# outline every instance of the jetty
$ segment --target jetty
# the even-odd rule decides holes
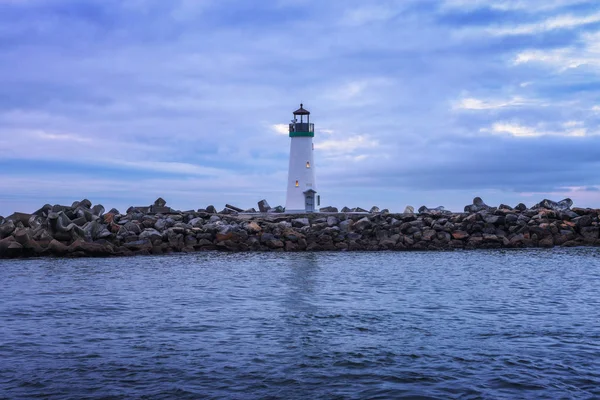
[[[374,207],[370,210],[344,208],[342,213],[334,207],[326,207],[320,212],[298,214],[285,212],[281,206],[271,210],[266,201],[259,202],[260,213],[252,209],[240,213],[240,208],[229,205],[219,212],[212,206],[196,210],[178,211],[166,206],[166,202],[160,197],[153,205],[146,207],[130,207],[124,214],[115,209],[106,212],[102,205],[94,205],[88,200],[76,201],[70,206],[47,204],[32,214],[15,213],[5,218],[0,216],[0,258],[55,257],[104,257],[161,254],[204,251],[252,252],[271,251],[288,252],[311,251],[395,251],[456,250],[569,247],[578,246],[600,246],[600,232],[599,209],[573,207],[570,198],[559,202],[545,200],[529,208],[524,205],[489,207],[478,197],[460,213],[450,212],[441,207],[431,208],[423,206],[416,213],[411,206],[402,213],[394,213]]]

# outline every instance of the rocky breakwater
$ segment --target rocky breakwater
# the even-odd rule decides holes
[[[405,213],[394,214],[386,210],[367,213],[319,213],[299,215],[271,213],[239,213],[228,208],[219,212],[212,206],[195,211],[175,211],[166,206],[164,200],[158,199],[151,207],[131,207],[125,214],[113,209],[106,213],[102,205],[93,206],[89,200],[77,201],[70,206],[46,205],[33,214],[15,213],[6,218],[0,217],[0,258],[11,258],[46,256],[126,256],[214,250],[231,251],[323,251],[434,250],[571,246],[600,246],[600,234],[599,209],[571,208],[572,202],[568,199],[558,202],[545,200],[528,209],[525,205],[489,207],[478,197],[472,204],[465,207],[465,213],[452,213],[440,207],[432,209],[422,206],[416,214],[408,206]]]

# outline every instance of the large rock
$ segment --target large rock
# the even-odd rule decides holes
[[[527,206],[525,204],[521,203],[519,203],[516,207],[515,205],[515,210],[522,212],[527,210]]]
[[[425,206],[421,206],[417,211],[421,214],[448,214],[452,212],[445,210],[444,206],[440,206],[433,208],[429,208]]]
[[[56,240],[52,240],[49,244],[48,248],[52,255],[58,255],[58,256],[67,254],[69,250],[68,246]]]
[[[217,214],[217,210],[216,209],[213,205],[210,205],[206,207],[206,212],[212,214]]]
[[[261,232],[262,229],[256,222],[252,221],[253,222],[249,222],[245,227],[245,228],[249,233],[253,233],[253,234]]]
[[[467,213],[475,213],[480,211],[487,210],[491,208],[479,197],[475,197],[473,200],[473,204],[465,206],[464,211]]]
[[[338,209],[335,207],[331,206],[327,206],[327,207],[320,208],[320,212],[337,213],[338,213]]]
[[[28,222],[32,215],[32,214],[23,213],[19,212],[16,212],[11,215],[7,217],[6,216],[6,220],[11,220],[15,222],[16,223],[14,224],[19,223],[23,224],[23,226],[28,227]]]
[[[555,202],[551,200],[545,199],[531,208],[535,210],[545,208],[543,209],[548,209],[556,211],[565,211],[570,209],[573,204],[573,202],[569,197],[558,202]]]
[[[291,222],[293,227],[297,228],[301,228],[306,226],[310,226],[310,222],[309,222],[308,218],[296,218],[298,219],[293,219]]]
[[[368,211],[371,213],[378,213],[380,212],[380,208],[376,206],[374,206]]]
[[[245,211],[241,208],[228,204],[226,204],[225,207],[226,208],[233,210],[239,213],[241,213]]]
[[[13,232],[16,228],[15,223],[11,220],[5,220],[3,224],[1,225],[0,226],[0,239],[2,239],[7,237],[13,233]]]
[[[339,222],[339,220],[337,217],[333,216],[328,216],[327,219],[327,225],[330,227],[337,226]]]
[[[147,228],[139,235],[139,239],[142,240],[148,240],[153,241],[162,238],[162,234],[158,231],[155,229],[151,228]]]
[[[372,222],[370,221],[368,217],[364,217],[353,224],[354,229],[357,231],[361,231],[372,226]]]
[[[341,212],[343,213],[347,213],[352,212],[352,209],[349,208],[345,206],[345,207],[342,208]]]
[[[262,213],[270,212],[271,208],[268,203],[267,200],[264,199],[258,202],[259,211]]]
[[[406,207],[404,211],[404,214],[414,214],[414,207],[409,205],[407,206]]]
[[[157,198],[153,204],[153,206],[158,207],[164,207],[166,206],[166,202],[163,198],[159,197],[158,200]]]
[[[57,213],[51,212],[48,217],[48,223],[54,237],[61,240],[67,241],[85,237],[85,233],[83,229],[75,224],[69,219],[65,213],[61,211]]]
[[[94,206],[93,206],[91,210],[91,213],[96,216],[101,217],[103,214],[105,210],[104,206],[100,205],[102,204],[98,204]]]

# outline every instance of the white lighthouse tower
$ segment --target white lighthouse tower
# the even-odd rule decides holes
[[[316,195],[315,170],[313,153],[314,153],[313,139],[314,135],[314,124],[310,123],[310,112],[304,109],[301,103],[300,108],[293,113],[294,117],[292,121],[289,125],[289,135],[291,139],[290,149],[289,168],[287,189],[286,212],[315,212],[315,204],[319,206],[320,200]]]

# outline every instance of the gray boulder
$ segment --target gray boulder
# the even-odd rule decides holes
[[[189,225],[190,225],[193,227],[201,227],[203,224],[203,219],[201,218],[194,218],[189,221]]]
[[[339,220],[337,217],[333,216],[328,216],[327,219],[327,225],[331,227],[339,224]]]
[[[378,213],[380,212],[380,208],[376,206],[374,206],[368,211],[371,213]]]
[[[158,231],[154,229],[150,228],[146,228],[139,236],[139,240],[148,240],[153,241],[162,238],[162,234]]]
[[[569,197],[558,202],[555,202],[551,200],[545,199],[531,208],[535,210],[540,209],[548,209],[556,211],[566,211],[570,209],[573,204],[573,202]]]
[[[270,212],[271,208],[268,203],[267,200],[264,199],[258,202],[259,211],[262,213]]]
[[[52,206],[49,204],[45,204],[43,207],[33,213],[35,215],[46,218],[47,217],[49,212],[52,210]]]
[[[331,206],[326,206],[328,207],[323,207],[319,209],[320,212],[337,213],[338,211],[339,210],[335,207]]]
[[[310,226],[310,222],[309,222],[308,218],[296,218],[298,219],[293,219],[291,222],[293,227],[300,228],[304,227],[305,226]]]
[[[91,210],[92,214],[99,217],[103,215],[105,211],[105,207],[100,204],[96,204],[98,205],[93,206]]]
[[[520,211],[522,212],[527,210],[527,206],[525,204],[521,203],[519,203],[516,207],[515,205],[515,210]]]
[[[156,207],[164,207],[166,206],[166,202],[163,198],[159,197],[160,198],[156,199],[153,205]]]
[[[360,231],[361,231],[372,226],[372,224],[368,217],[364,217],[356,222],[353,226],[355,230]]]
[[[404,214],[414,214],[414,207],[409,205],[407,206],[406,207],[404,211]]]
[[[341,212],[343,213],[347,213],[352,212],[352,209],[349,208],[345,206],[345,207],[342,208]]]
[[[209,205],[208,207],[207,205],[206,212],[212,214],[217,214],[217,210],[216,209],[213,205]]]
[[[16,228],[15,223],[11,220],[5,220],[3,224],[1,225],[0,226],[0,239],[6,238],[12,234]]]
[[[51,230],[53,234],[53,237],[59,240],[64,240],[66,241],[85,237],[85,233],[82,228],[81,228],[75,224],[69,219],[65,213],[61,211],[57,213],[51,212],[48,216],[48,223]]]
[[[464,211],[468,213],[474,213],[485,210],[488,210],[492,207],[490,207],[486,204],[484,202],[480,197],[475,197],[473,200],[473,204],[465,206]]]

